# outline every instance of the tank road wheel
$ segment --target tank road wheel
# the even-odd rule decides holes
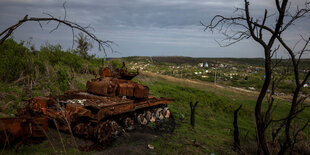
[[[98,123],[95,137],[96,137],[100,144],[101,143],[109,143],[111,139],[112,135],[111,137],[112,129],[110,121],[103,121],[99,123]]]
[[[155,110],[155,115],[156,119],[162,120],[163,118],[164,120],[163,109],[164,108],[158,108],[156,109]]]
[[[169,111],[168,107],[165,107],[163,111],[163,114],[166,119],[170,118],[170,109]]]
[[[138,123],[140,123],[142,125],[146,125],[148,122],[144,114],[138,114],[137,119]]]
[[[91,123],[85,124],[87,123],[78,123],[80,124],[76,124],[73,128],[74,135],[75,134],[81,136],[82,136],[88,139],[91,138],[92,138],[94,130],[93,132],[93,128],[94,129]]]
[[[152,112],[148,110],[147,112],[146,110],[146,116],[147,120],[151,123],[155,122],[154,112],[153,114]]]
[[[115,121],[110,121],[111,130],[111,134],[115,136],[119,133],[119,130],[120,128],[117,122]]]
[[[83,123],[78,123],[80,124],[76,124],[73,128],[73,130],[74,134],[83,136],[84,134],[85,124]]]
[[[134,128],[134,120],[130,117],[126,117],[124,121],[125,128],[128,130],[133,130]]]

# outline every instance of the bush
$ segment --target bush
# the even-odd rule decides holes
[[[69,84],[70,78],[68,73],[67,72],[67,71],[63,65],[57,65],[56,67],[57,69],[57,73],[56,71],[57,77],[57,82],[59,86],[59,89],[62,91],[68,90],[70,85]]]
[[[30,58],[30,54],[29,50],[25,47],[23,46],[24,42],[17,43],[12,39],[7,39],[0,47],[0,77],[1,81],[8,82],[18,79],[21,74],[27,74],[31,73],[31,68],[27,67],[29,66]]]
[[[37,83],[31,87],[33,91],[38,91],[46,89],[53,93],[61,93],[66,90],[70,89],[70,83],[79,83],[78,81],[72,82],[72,81],[75,74],[79,75],[80,74],[90,73],[94,71],[98,71],[100,66],[101,66],[102,60],[97,58],[84,59],[75,52],[71,50],[64,51],[60,45],[53,45],[47,44],[41,47],[39,51],[31,50],[24,46],[24,42],[22,41],[18,43],[12,39],[7,39],[0,47],[0,82],[5,83],[11,83],[22,77],[26,79],[23,84],[29,84],[31,79],[32,83]],[[122,65],[119,63],[113,62],[118,67]],[[78,87],[82,87],[80,83]]]
[[[112,60],[112,64],[113,68],[117,69],[122,68],[122,63],[116,60]]]

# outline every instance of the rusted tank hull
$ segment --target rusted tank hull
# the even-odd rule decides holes
[[[167,105],[174,100],[171,98],[157,98],[149,95],[149,88],[138,83],[129,80],[139,73],[128,73],[123,63],[123,69],[117,70],[118,74],[113,76],[110,69],[106,68],[101,71],[100,78],[93,79],[87,83],[85,91],[66,91],[64,95],[35,97],[28,100],[29,104],[27,108],[24,108],[18,117],[14,118],[6,118],[0,119],[0,142],[5,145],[11,143],[22,142],[26,139],[35,138],[44,138],[49,125],[65,132],[71,133],[89,139],[93,139],[100,143],[107,143],[112,136],[131,128],[136,124],[143,125],[164,119],[170,118],[170,112]]]
[[[86,138],[98,140],[100,142],[105,142],[112,133],[117,133],[121,125],[125,128],[129,127],[130,121],[137,122],[136,117],[140,114],[144,114],[146,110],[152,111],[152,108],[161,107],[165,107],[174,100],[170,98],[157,98],[149,96],[147,99],[140,100],[136,100],[114,97],[106,97],[94,95],[84,92],[67,92],[63,95],[44,97],[35,97],[30,100],[30,108],[35,114],[47,116],[51,120],[55,121],[56,125],[61,131],[68,132],[72,130],[74,134]]]

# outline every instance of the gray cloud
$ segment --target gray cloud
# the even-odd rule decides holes
[[[240,0],[140,0],[69,0],[66,5],[67,11],[67,19],[78,23],[85,26],[91,24],[95,29],[95,34],[104,40],[106,39],[115,41],[119,46],[114,47],[122,54],[110,54],[110,56],[149,55],[177,55],[213,57],[262,57],[261,49],[250,40],[241,42],[236,46],[232,46],[227,48],[220,48],[213,39],[222,39],[218,33],[203,32],[203,28],[200,26],[199,21],[209,21],[214,15],[219,14],[227,16],[231,16],[235,7],[242,7],[244,1]],[[0,3],[0,31],[18,21],[26,14],[30,16],[45,16],[41,12],[47,12],[57,17],[63,17],[64,13],[62,6],[63,0],[2,0]],[[26,40],[30,37],[33,37],[33,41],[38,47],[47,41],[54,44],[60,43],[64,48],[71,48],[72,42],[72,37],[71,30],[63,26],[52,34],[47,33],[57,24],[44,25],[44,30],[42,31],[37,23],[29,23],[24,25],[13,34],[17,40]],[[303,20],[298,22],[295,28],[290,31],[286,34],[288,39],[293,41],[297,39],[298,33],[309,34],[310,21],[308,17]],[[254,16],[258,16],[262,14],[265,8],[270,9],[273,7],[273,1],[267,0],[250,0],[250,8]],[[302,4],[303,0],[296,0],[292,5],[292,9],[298,4]],[[94,48],[92,52],[97,52]]]

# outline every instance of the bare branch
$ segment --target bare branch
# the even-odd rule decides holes
[[[271,120],[271,122],[275,122],[286,121],[290,118],[289,117],[292,119],[294,118],[301,112],[305,109],[310,107],[310,106],[303,106],[303,107],[298,110],[297,109],[294,113],[293,112],[291,116],[286,117],[281,119]]]
[[[43,30],[43,28],[39,20],[38,22],[39,24],[42,30]]]
[[[303,17],[308,13],[310,12],[309,5],[310,4],[305,3],[305,8],[301,9],[300,10],[297,6],[297,9],[294,15],[290,15],[291,19],[289,20],[287,24],[285,24],[283,28],[280,33],[280,34],[284,31],[290,26],[297,20]]]
[[[297,142],[297,138],[300,133],[301,132],[309,125],[310,121],[310,120],[308,120],[303,127],[301,127],[298,131],[297,129],[297,133],[296,131],[293,137],[294,137],[294,139],[292,145],[293,148],[296,142]]]
[[[276,138],[277,138],[279,133],[281,130],[285,125],[285,121],[284,120],[276,130],[272,132],[272,141],[275,142]]]
[[[298,60],[297,61],[297,66],[300,62],[300,60],[303,54],[306,50],[307,47],[310,40],[310,38],[307,39],[309,40],[306,40],[301,36],[304,41],[306,42],[302,49],[301,49]]]
[[[66,20],[67,12],[66,14],[65,2],[63,5],[65,11],[65,15],[63,19],[57,18],[56,18],[50,14],[44,12],[42,13],[50,17],[30,17],[29,19],[27,14],[23,19],[19,21],[15,24],[6,29],[0,33],[1,40],[0,41],[0,46],[12,33],[12,32],[24,23],[29,22],[38,22],[41,28],[42,28],[42,26],[40,22],[45,21],[47,21],[47,24],[52,21],[56,22],[58,23],[56,27],[49,32],[52,32],[57,29],[58,29],[59,25],[62,24],[71,28],[73,36],[73,41],[74,39],[74,30],[78,30],[84,33],[94,40],[98,43],[98,47],[100,51],[103,50],[105,55],[106,55],[106,51],[105,48],[107,48],[111,51],[114,52],[112,48],[111,44],[114,44],[114,42],[107,40],[104,41],[98,38],[92,33],[87,30],[88,27],[89,29],[89,26],[85,27],[83,27],[76,23]],[[73,43],[74,45],[74,40]]]
[[[250,33],[251,33],[251,37],[256,41],[262,45],[264,47],[266,47],[267,46],[265,42],[261,39],[257,37],[254,33],[252,25],[253,21],[252,23],[252,18],[250,17],[249,10],[249,6],[248,8],[249,2],[246,0],[244,0],[245,4],[245,11],[246,17],[246,21],[248,25]],[[253,25],[256,26],[256,24]]]
[[[285,14],[285,12],[288,0],[283,0],[282,3],[280,10],[278,10],[279,14],[276,24],[276,26],[274,30],[274,32],[269,40],[268,45],[268,47],[272,47],[273,44],[276,38],[277,37],[279,36],[280,28],[282,27]]]
[[[296,61],[295,55],[291,48],[285,43],[281,37],[277,36],[277,38],[281,44],[288,52],[291,58],[291,60],[293,64],[294,70],[294,74],[296,86],[299,86],[300,84],[299,80],[298,65]]]
[[[268,12],[266,8],[265,11],[265,12],[263,20],[262,25],[260,28],[260,33],[259,36],[261,40],[262,38],[262,33],[263,27],[265,24],[267,18],[267,14]]]
[[[279,44],[271,53],[271,59],[273,57],[275,53],[279,50],[280,46]]]
[[[74,39],[75,33],[74,35],[74,30],[75,29],[71,28],[72,32],[72,50],[74,47]]]
[[[305,84],[308,80],[310,76],[310,70],[306,75],[303,81],[302,80],[301,86],[304,86]]]
[[[277,9],[280,13],[280,7],[279,0],[275,0]]]

